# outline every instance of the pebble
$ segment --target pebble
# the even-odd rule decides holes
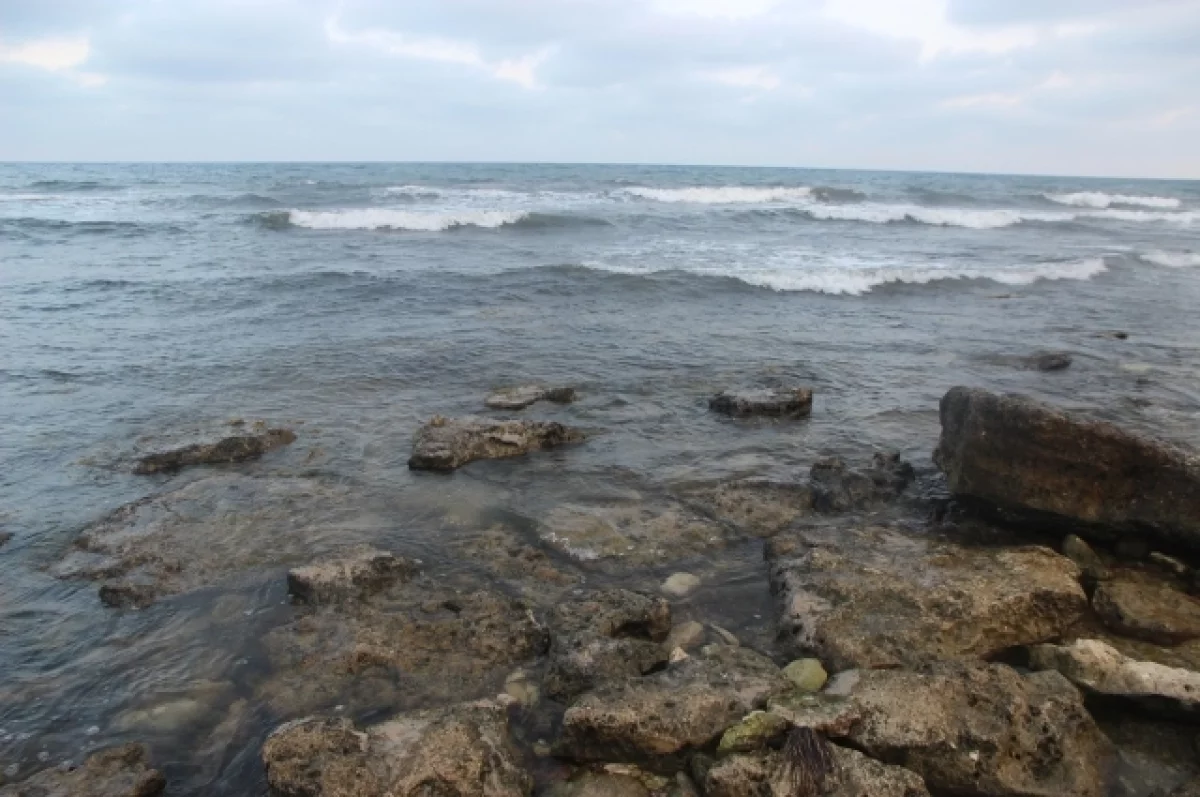
[[[685,650],[693,648],[702,643],[706,634],[703,624],[696,621],[687,621],[672,628],[668,635],[664,645],[669,650],[680,648]]]
[[[803,692],[817,692],[823,687],[827,680],[828,676],[820,661],[816,659],[809,658],[796,660],[787,665],[782,671],[784,676],[798,689]]]
[[[700,579],[695,575],[688,573],[675,573],[665,580],[660,588],[663,593],[670,597],[676,598],[680,598],[684,597],[696,589],[701,583]]]

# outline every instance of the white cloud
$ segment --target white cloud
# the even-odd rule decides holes
[[[1010,108],[1022,105],[1028,95],[1021,93],[992,92],[954,97],[941,102],[942,107],[955,109],[972,108]]]
[[[751,19],[767,14],[778,4],[778,0],[653,0],[652,7],[656,12],[674,16],[696,16],[708,19],[741,20]]]
[[[371,29],[355,32],[343,30],[335,17],[326,23],[326,34],[334,44],[366,46],[390,56],[465,66],[484,72],[496,79],[515,83],[527,89],[539,88],[536,71],[553,52],[548,47],[516,58],[489,61],[473,43],[443,38],[414,36],[383,29]]]
[[[69,38],[49,38],[32,40],[18,45],[7,46],[0,43],[0,62],[14,63],[55,72],[69,70],[86,62],[90,55],[90,43],[86,37],[73,37]]]
[[[747,66],[702,72],[701,77],[712,82],[731,87],[768,91],[774,90],[782,86],[782,79],[768,67],[762,66]]]

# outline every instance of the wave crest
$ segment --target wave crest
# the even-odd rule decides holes
[[[1116,205],[1164,209],[1177,209],[1181,204],[1179,198],[1154,196],[1112,194],[1095,191],[1085,191],[1070,193],[1044,193],[1042,197],[1054,203],[1071,206],[1098,209],[1104,209]]]
[[[1138,254],[1139,259],[1152,264],[1174,268],[1181,268],[1200,267],[1200,252],[1168,252],[1161,249]]]
[[[813,195],[813,189],[805,186],[793,187],[715,186],[701,186],[681,188],[656,188],[640,186],[622,188],[623,193],[639,198],[668,203],[717,204],[733,204],[782,202],[810,200]]]
[[[609,222],[596,218],[524,211],[487,210],[413,211],[385,208],[366,208],[320,211],[291,210],[257,214],[254,221],[269,229],[281,230],[295,227],[316,230],[339,230],[441,232],[467,227],[490,229],[505,227],[528,229],[587,226],[608,226]]]

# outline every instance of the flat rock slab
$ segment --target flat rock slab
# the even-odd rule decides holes
[[[228,464],[258,459],[271,450],[290,444],[296,440],[296,435],[292,430],[277,428],[258,433],[230,436],[214,442],[193,444],[172,450],[153,453],[142,457],[135,466],[134,473],[144,475],[178,471],[189,466],[212,464]]]
[[[813,392],[808,388],[794,388],[790,389],[761,389],[723,392],[710,399],[709,408],[716,412],[737,417],[764,416],[769,417],[800,418],[809,416],[812,410]]]
[[[1038,645],[1030,649],[1030,666],[1037,670],[1055,670],[1088,693],[1120,698],[1137,704],[1153,713],[1162,713],[1170,717],[1193,715],[1200,707],[1200,673],[1187,669],[1167,667],[1160,664],[1130,658],[1100,640],[1078,640],[1069,645]]]
[[[166,778],[159,772],[149,767],[145,748],[135,743],[94,753],[80,766],[67,770],[51,769],[40,772],[21,782],[0,787],[0,797],[156,797],[163,794],[166,786]]]
[[[1200,601],[1161,582],[1145,579],[1126,577],[1103,582],[1095,590],[1092,601],[1095,610],[1105,624],[1117,633],[1159,644],[1172,645],[1200,638]]]
[[[404,714],[360,731],[349,719],[307,718],[282,725],[268,737],[261,750],[271,797],[407,797],[527,797],[532,788],[532,779],[525,770],[508,728],[506,711],[494,702],[483,701],[434,710]]]
[[[412,454],[408,462],[410,468],[416,470],[451,471],[475,460],[514,457],[537,451],[582,441],[585,436],[582,431],[559,423],[516,420],[500,421],[469,416],[457,419],[449,419],[437,416],[422,427],[415,436]]]
[[[943,536],[905,532],[895,528],[844,524],[808,527],[778,535],[767,543],[770,587],[775,599],[780,640],[787,652],[798,658],[813,653],[834,671],[856,667],[879,668],[910,666],[929,660],[962,657],[988,657],[1014,646],[1047,641],[1061,636],[1086,610],[1088,600],[1078,581],[1079,569],[1067,558],[1039,546],[1000,548],[966,546]]]
[[[929,793],[921,777],[908,769],[879,762],[856,751],[835,745],[826,744],[832,770],[808,794],[812,797],[928,797]],[[798,784],[806,777],[781,752],[762,751],[756,753],[733,755],[722,759],[707,771],[703,786],[706,797],[796,797]]]
[[[332,604],[356,600],[365,600],[373,594],[410,580],[419,574],[419,564],[369,546],[363,546],[342,554],[290,570],[287,577],[289,593],[298,601],[312,605]]]
[[[598,566],[621,566],[658,564],[722,547],[737,537],[719,523],[704,516],[679,502],[653,499],[644,501],[616,501],[605,503],[583,503],[563,504],[553,508],[542,517],[538,533],[545,543],[580,563]]]
[[[557,403],[570,403],[576,400],[576,391],[570,387],[547,387],[532,385],[527,385],[498,390],[487,397],[485,404],[488,408],[500,410],[519,410],[524,409],[539,401],[545,400]]]
[[[697,509],[749,536],[768,538],[791,526],[794,521],[813,514],[815,493],[812,485],[807,481],[791,482],[762,479],[743,479],[714,485],[690,486],[678,491],[682,498]]]
[[[955,387],[944,396],[940,406],[942,435],[933,459],[946,474],[950,491],[1012,509],[1047,513],[1092,527],[1098,533],[1112,534],[1120,531],[1160,542],[1168,547],[1200,551],[1200,458],[1159,441],[1139,437],[1108,423],[1079,418],[1022,396],[993,394],[983,390]]]

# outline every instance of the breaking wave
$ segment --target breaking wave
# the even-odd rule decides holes
[[[1200,267],[1200,252],[1167,252],[1160,249],[1138,254],[1139,259],[1152,264],[1175,268]]]
[[[1115,205],[1163,209],[1175,209],[1180,207],[1181,203],[1179,199],[1170,197],[1125,195],[1100,192],[1075,192],[1073,193],[1044,193],[1043,197],[1058,204],[1085,208],[1104,209]]]
[[[624,193],[639,198],[668,203],[721,204],[763,203],[811,200],[813,197],[813,188],[807,187],[703,186],[682,188],[655,188],[636,186],[622,189]]]
[[[1031,221],[1038,222],[1054,222],[1071,221],[1078,217],[1075,213],[1022,211],[1007,209],[976,209],[927,207],[918,205],[897,205],[873,203],[865,203],[854,205],[810,206],[801,211],[813,219],[825,221],[855,221],[882,224],[908,222],[939,226],[951,226],[978,229],[996,229]]]
[[[510,227],[529,229],[586,226],[608,226],[608,221],[596,218],[522,211],[484,210],[429,211],[423,212],[381,208],[315,211],[292,210],[260,214],[254,219],[266,228],[279,230],[295,227],[316,230],[355,230],[439,232],[468,227],[491,229]]]

